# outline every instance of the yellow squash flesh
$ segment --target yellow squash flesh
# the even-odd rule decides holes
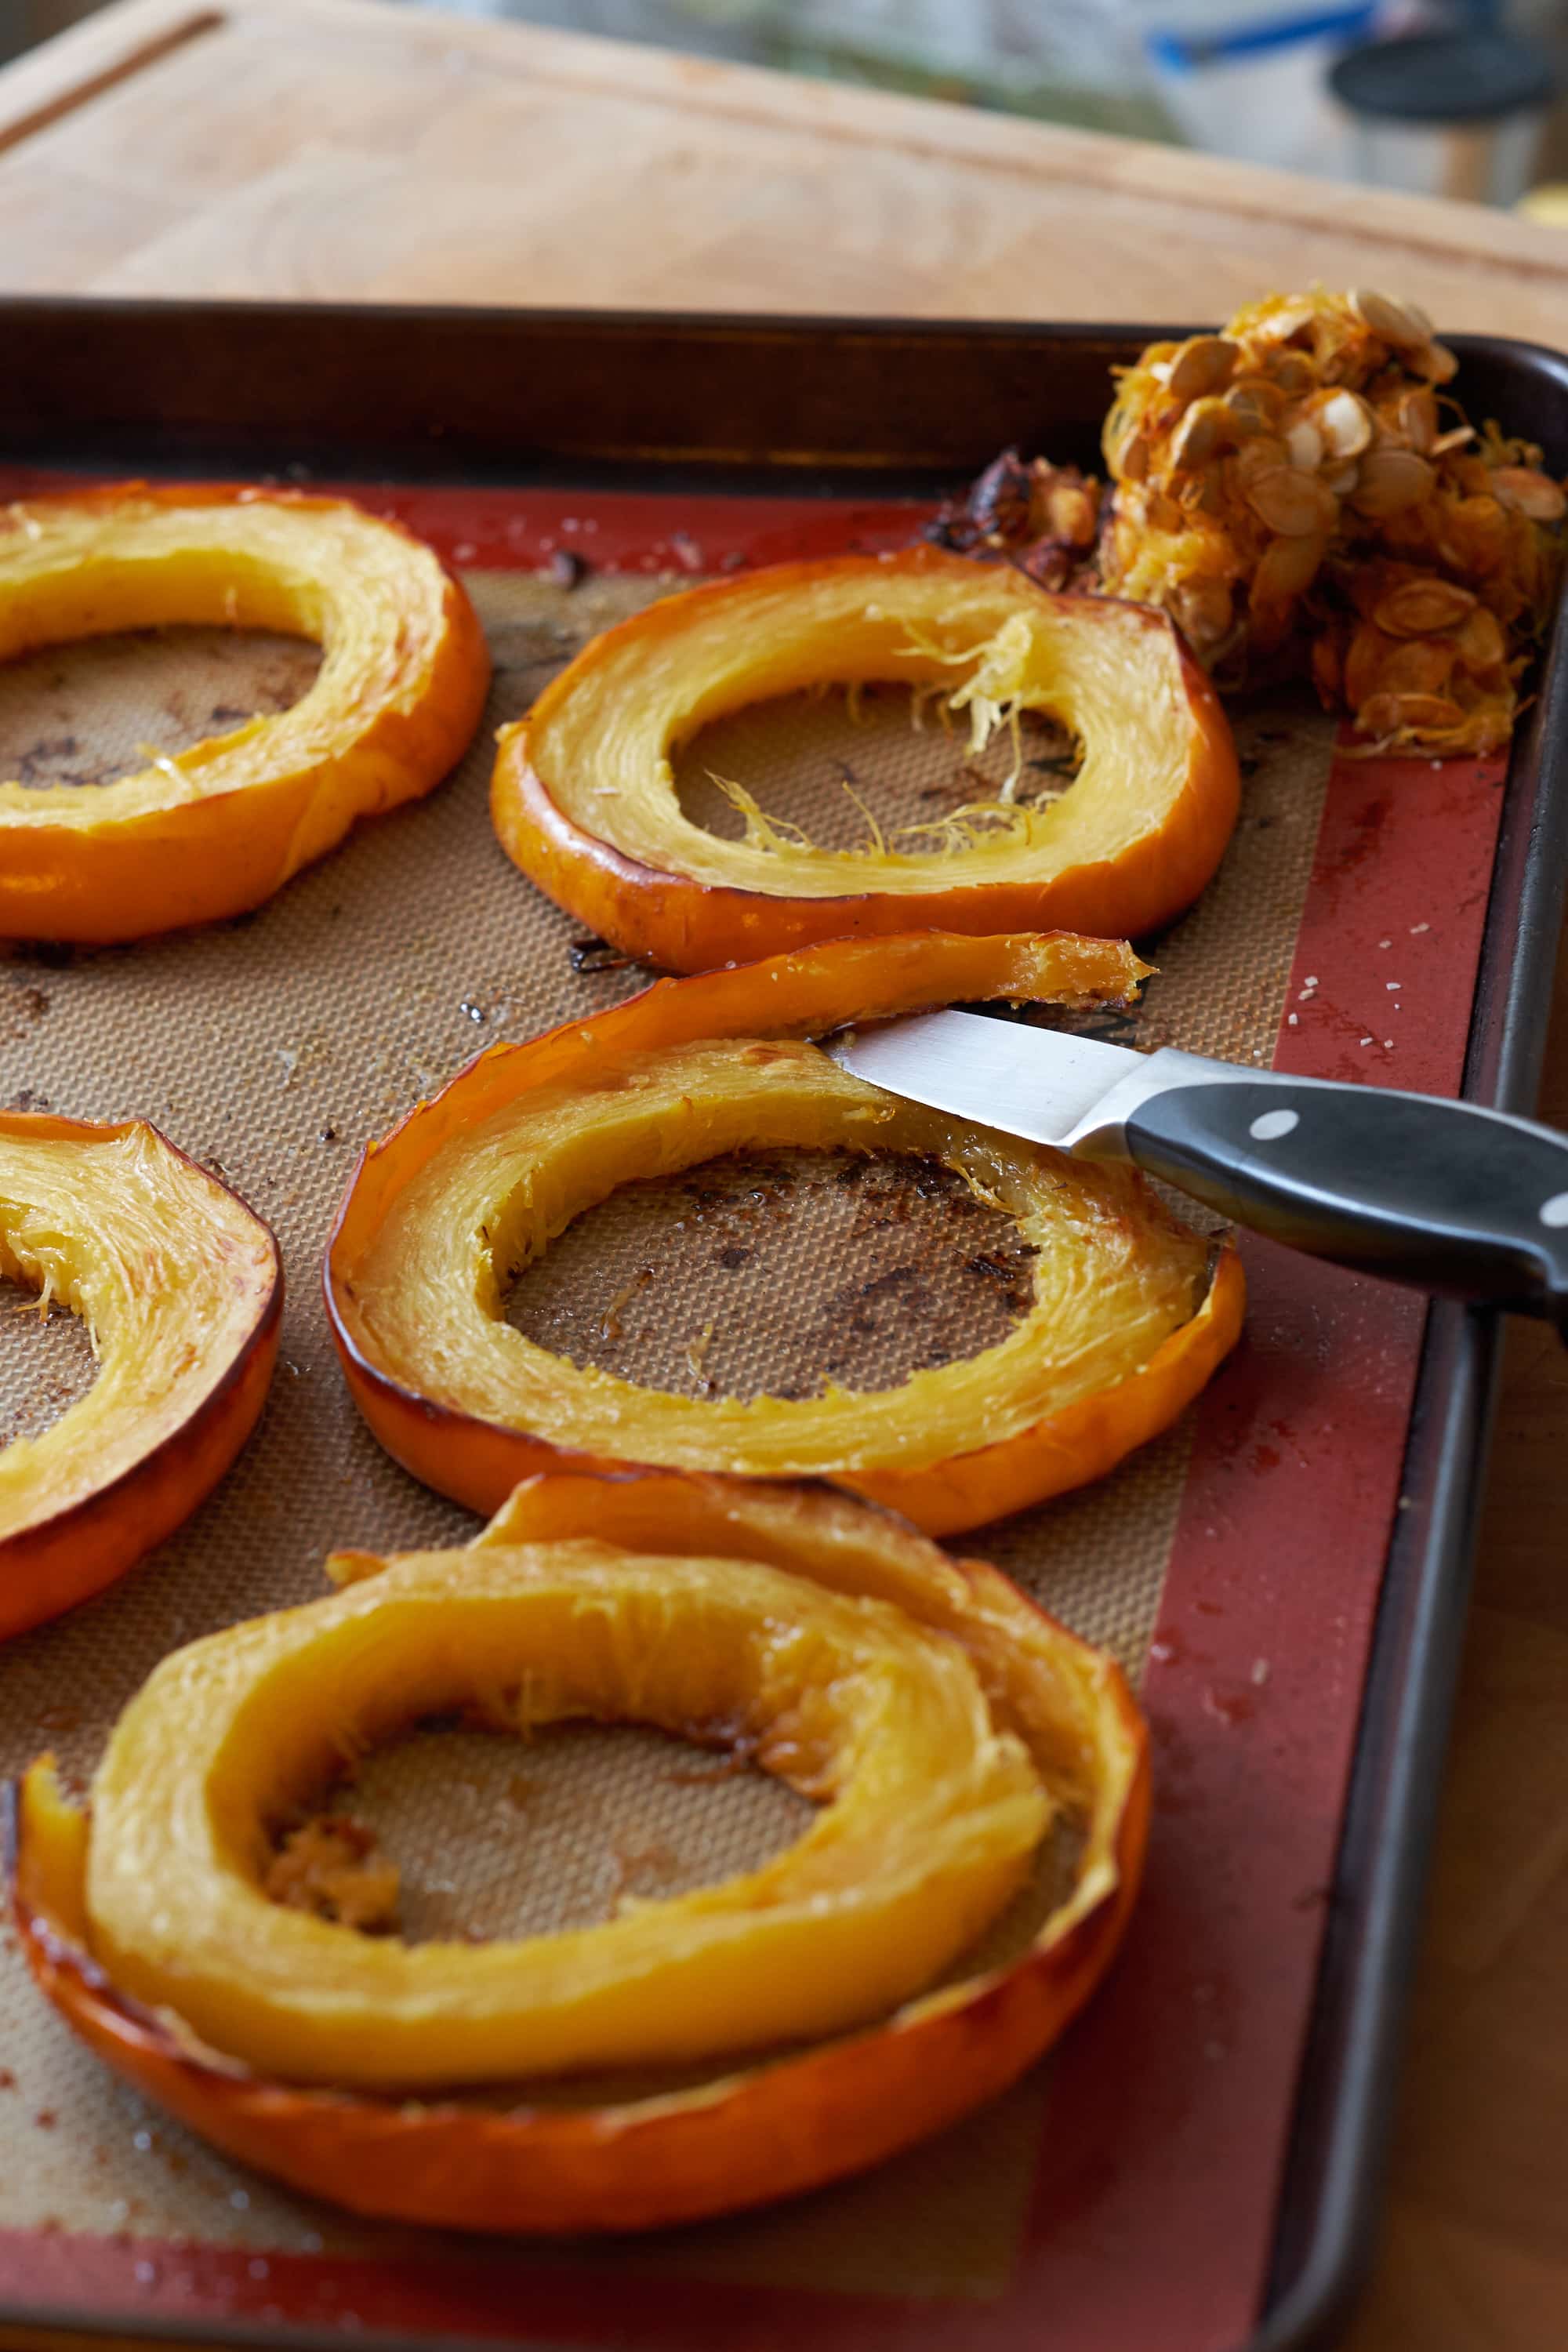
[[[1023,1743],[995,1726],[966,1653],[881,1601],[837,1595],[773,1568],[732,1559],[637,1555],[590,1538],[516,1543],[503,1523],[466,1551],[409,1555],[326,1600],[217,1633],[167,1658],[122,1716],[94,1783],[86,1906],[92,1950],[124,1992],[178,2015],[215,2047],[286,2080],[367,2086],[445,2084],[624,2063],[689,2060],[847,2027],[919,1990],[976,1937],[1021,1884],[1051,1809]],[[416,1719],[458,1707],[516,1731],[572,1717],[629,1717],[679,1733],[723,1727],[798,1790],[826,1801],[806,1834],[759,1870],[667,1901],[631,1904],[606,1924],[517,1942],[421,1944],[368,1937],[268,1900],[268,1828],[337,1763]]]
[[[506,851],[553,898],[629,952],[682,971],[847,934],[887,934],[931,924],[981,934],[1059,926],[1105,936],[1136,934],[1168,919],[1196,895],[1218,864],[1238,813],[1238,775],[1230,732],[1213,692],[1163,615],[1106,600],[1048,594],[1011,568],[981,565],[924,546],[897,554],[784,564],[669,597],[594,640],[544,692],[526,719],[500,731],[491,814]],[[868,841],[855,849],[826,850],[759,811],[742,776],[730,781],[748,821],[743,839],[721,838],[692,822],[680,806],[673,762],[707,726],[743,708],[798,691],[902,683],[967,718],[973,747],[998,726],[1014,731],[1016,760],[1005,786],[971,785],[933,822],[902,829],[868,816]],[[1082,765],[1068,789],[1043,798],[1021,771],[1020,719],[1047,713],[1082,742]]]
[[[281,1275],[273,1235],[239,1199],[146,1125],[95,1126],[32,1113],[0,1114],[0,1273],[74,1311],[88,1326],[99,1360],[93,1386],[37,1436],[18,1438],[0,1452],[0,1634],[19,1631],[95,1591],[180,1523],[222,1474],[258,1413],[272,1367],[281,1301]]]
[[[475,1547],[447,1558],[461,1591],[468,1562],[483,1606],[495,1604],[483,1559],[601,1559],[605,1551],[653,1566],[670,1608],[681,1601],[658,1563],[699,1562],[703,1581],[752,1562],[786,1588],[788,1618],[826,1664],[812,1595],[836,1596],[863,1632],[889,1609],[970,1661],[995,1733],[1021,1741],[1049,1801],[1078,1836],[1070,1885],[1040,1920],[1009,1914],[1027,1946],[996,1963],[973,1951],[929,1989],[847,2034],[721,2064],[595,2104],[542,2095],[525,2080],[497,2081],[503,2100],[289,2084],[200,2040],[180,2009],[136,2001],[95,1951],[87,1879],[107,1825],[65,1801],[48,1759],[35,1763],[16,1794],[13,1895],[18,1942],[39,1987],[90,2049],[145,2095],[240,2161],[364,2213],[476,2231],[616,2231],[692,2220],[815,2187],[874,2162],[950,2123],[1015,2080],[1087,2000],[1116,1947],[1140,1878],[1149,1817],[1148,1737],[1116,1663],[1054,1622],[994,1567],[952,1558],[890,1514],[813,1487],[652,1473],[536,1477],[517,1487]],[[294,1740],[293,1766],[302,1769],[312,1742],[329,1757],[350,1725],[330,1682]],[[225,1822],[248,1822],[291,1767],[265,1748],[247,1788],[225,1784]],[[340,1583],[363,1579],[395,1595],[407,1564],[345,1552],[327,1563]],[[710,1696],[689,1678],[720,1674],[700,1630],[697,1655],[668,1662],[687,1704]],[[828,1738],[864,1703],[853,1693],[824,1693],[810,1732]],[[334,1619],[333,1644],[371,1643],[378,1618]],[[816,1775],[816,1758],[775,1738],[773,1768]],[[909,1848],[902,1820],[889,1820],[888,1854],[897,1867]],[[205,1739],[205,1690],[193,1689],[192,1744]],[[428,1685],[440,1643],[425,1643],[414,1675]],[[384,1705],[413,1701],[414,1687],[394,1672]],[[825,1833],[820,1860],[828,1878],[843,1873],[847,1846],[830,1856]],[[738,1936],[729,1957],[737,1971],[752,1968],[750,1941]],[[599,1628],[574,1633],[569,1654],[615,1637]],[[893,1789],[893,1759],[874,1755],[881,1795]],[[734,1717],[705,1736],[744,1737]],[[941,1777],[963,1764],[958,1751],[941,1759]],[[421,1605],[440,1615],[420,1571]],[[196,1820],[198,1849],[218,1833]],[[839,1919],[826,1948],[842,1958]],[[191,1898],[183,1858],[177,1900]],[[868,1949],[869,1979],[887,1963]],[[468,1661],[445,1651],[456,1676]]]
[[[721,1039],[651,1054],[603,1052],[584,1077],[528,1093],[443,1146],[400,1195],[353,1278],[355,1319],[383,1363],[439,1403],[592,1455],[764,1476],[829,1475],[921,1466],[1009,1437],[1135,1371],[1197,1310],[1208,1282],[1208,1244],[1165,1213],[1130,1171],[1090,1166],[896,1099],[848,1075],[810,1043]],[[972,1358],[918,1370],[889,1390],[851,1392],[831,1383],[807,1398],[692,1398],[655,1391],[550,1352],[502,1319],[506,1287],[579,1214],[629,1180],[671,1174],[737,1148],[843,1148],[934,1155],[1013,1216],[1035,1255],[1031,1307],[1006,1339]]]
[[[0,935],[107,942],[248,910],[336,844],[357,819],[431,790],[460,756],[479,718],[489,676],[489,652],[468,599],[430,550],[399,528],[343,501],[225,487],[131,485],[0,508],[0,663],[69,639],[184,623],[274,631],[317,641],[324,654],[317,680],[296,705],[171,753],[151,745],[146,766],[99,789],[0,782]]]

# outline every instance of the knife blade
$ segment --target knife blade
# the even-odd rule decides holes
[[[1446,1098],[1258,1070],[1166,1048],[1148,1054],[987,1015],[949,1010],[889,1021],[824,1040],[824,1049],[849,1073],[893,1095],[1085,1158],[1128,1161],[1231,1219],[1310,1255],[1446,1295],[1552,1318],[1568,1339],[1568,1138],[1533,1121]]]

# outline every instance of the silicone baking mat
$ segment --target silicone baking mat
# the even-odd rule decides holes
[[[0,2301],[151,2333],[177,2321],[658,2347],[824,2346],[991,2352],[1027,2340],[1089,2352],[1194,2352],[1240,2338],[1260,2296],[1421,1338],[1420,1301],[1249,1244],[1250,1312],[1245,1342],[1187,1419],[1100,1486],[972,1540],[1137,1675],[1155,1734],[1156,1816],[1148,1883],[1115,1973],[1055,2057],[994,2107],[871,2176],[773,2210],[654,2239],[526,2246],[362,2225],[229,2166],[143,2105],[81,2053],[0,1948]],[[220,1623],[317,1593],[326,1549],[462,1540],[477,1522],[405,1478],[360,1427],[337,1375],[318,1298],[321,1248],[357,1148],[485,1044],[612,1001],[640,982],[533,891],[494,845],[485,813],[490,736],[598,626],[688,579],[798,552],[903,544],[923,510],[762,499],[381,488],[357,494],[423,531],[468,580],[497,659],[491,709],[466,762],[430,800],[371,826],[242,922],[100,954],[16,953],[0,970],[0,1100],[97,1117],[148,1116],[274,1222],[290,1284],[280,1364],[261,1427],[222,1488],[180,1535],[109,1595],[0,1654],[0,1772],[47,1745],[85,1777],[116,1711],[165,1650]],[[1500,803],[1501,765],[1337,760],[1322,717],[1293,702],[1237,713],[1247,806],[1224,868],[1194,910],[1147,950],[1160,969],[1134,1021],[1110,1018],[1105,1033],[1364,1082],[1457,1089]],[[626,1190],[583,1219],[515,1290],[509,1312],[566,1352],[697,1393],[837,1378],[869,1387],[996,1336],[1021,1302],[1012,1228],[920,1165],[775,1153]],[[521,1752],[474,1736],[422,1734],[373,1761],[353,1797],[403,1866],[408,1933],[554,1925],[724,1874],[792,1835],[799,1810],[786,1793],[630,1729],[562,1732]],[[315,656],[295,643],[191,631],[61,650],[0,674],[0,767],[81,787],[303,690]],[[860,803],[907,822],[963,792],[962,743],[910,730],[907,703],[890,694],[764,707],[708,731],[687,757],[681,788],[703,822],[734,821],[710,777],[742,780],[769,809],[843,844],[861,836]],[[91,1377],[76,1324],[15,1314],[0,1322],[0,1436],[39,1426]],[[1061,751],[1043,731],[1025,746],[1048,790]]]

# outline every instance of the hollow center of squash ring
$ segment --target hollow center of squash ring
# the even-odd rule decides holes
[[[710,1159],[673,1177],[628,1183],[579,1217],[510,1288],[506,1320],[537,1345],[650,1389],[698,1397],[807,1396],[829,1381],[858,1392],[895,1387],[916,1370],[973,1355],[1002,1339],[1030,1307],[1032,1251],[1011,1217],[976,1194],[956,1171],[936,1159],[911,1154],[783,1150]]]
[[[403,1941],[511,1938],[563,1932],[608,1920],[624,1899],[662,1899],[755,1869],[804,1834],[816,1811],[811,1801],[750,1761],[744,1750],[709,1748],[641,1725],[571,1722],[539,1727],[526,1739],[450,1722],[425,1722],[359,1759],[351,1780],[328,1786],[301,1811],[304,1827],[340,1820],[374,1841],[363,1858],[368,1872],[393,1864],[398,1873],[395,1930]],[[296,1833],[293,1854],[309,1852]]]
[[[0,1273],[0,1447],[39,1436],[91,1389],[98,1369],[86,1323],[59,1298],[50,1299],[47,1310],[37,1285],[14,1281],[9,1270]],[[0,1238],[0,1268],[5,1268],[6,1251]]]
[[[269,717],[293,707],[313,686],[322,660],[320,646],[306,638],[259,630],[172,625],[66,641],[0,664],[0,776],[31,789],[101,787],[146,768],[155,754],[170,759],[199,741],[224,737],[258,717]]]
[[[671,759],[677,800],[687,821],[721,838],[771,843],[787,851],[800,836],[818,849],[841,853],[876,849],[879,840],[898,854],[942,856],[1007,822],[1005,807],[1043,808],[1060,797],[1076,777],[1081,748],[1068,730],[1043,711],[1020,711],[1016,739],[1005,724],[995,729],[981,751],[972,750],[968,712],[948,713],[940,693],[885,682],[846,692],[802,693],[759,701],[702,727]]]
[[[531,1088],[449,1138],[403,1186],[353,1271],[352,1309],[392,1374],[443,1405],[603,1457],[701,1469],[719,1457],[742,1475],[820,1475],[928,1463],[1009,1438],[1136,1371],[1199,1307],[1208,1282],[1208,1245],[1159,1210],[1129,1171],[1084,1166],[894,1099],[851,1077],[813,1046],[785,1040],[703,1040],[659,1053],[602,1055],[591,1081]],[[1009,1213],[1032,1247],[1027,1312],[992,1345],[942,1364],[925,1363],[878,1391],[817,1383],[792,1400],[773,1392],[787,1375],[768,1357],[765,1393],[745,1400],[722,1391],[706,1361],[720,1335],[707,1315],[679,1336],[712,1389],[682,1395],[578,1363],[505,1321],[506,1294],[524,1268],[544,1259],[577,1218],[635,1180],[680,1174],[725,1151],[792,1149],[905,1151],[938,1157],[971,1188]]]

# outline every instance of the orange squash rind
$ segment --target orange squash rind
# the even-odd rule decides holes
[[[173,624],[224,625],[313,637],[324,649],[319,678],[293,708],[198,742],[99,789],[0,782],[0,936],[104,944],[233,916],[254,908],[342,839],[356,820],[430,791],[457,761],[479,721],[490,670],[485,640],[467,595],[428,549],[401,528],[345,501],[233,486],[153,487],[135,483],[17,503],[0,510],[0,661],[73,638]]]
[[[984,940],[930,933],[886,940],[847,940],[651,988],[626,1003],[527,1043],[493,1046],[363,1156],[332,1231],[325,1275],[329,1314],[350,1389],[381,1443],[413,1474],[473,1508],[494,1511],[519,1479],[546,1469],[645,1465],[773,1477],[820,1476],[885,1503],[935,1535],[964,1529],[1100,1475],[1182,1411],[1238,1333],[1244,1288],[1237,1261],[1176,1222],[1130,1171],[1093,1166],[900,1102],[853,1078],[803,1040],[842,1024],[956,1000],[1125,997],[1143,970],[1126,947],[1060,934]],[[985,1197],[1010,1208],[1035,1250],[1033,1306],[1013,1334],[975,1358],[916,1371],[896,1388],[792,1399],[684,1398],[644,1388],[543,1349],[502,1319],[506,1284],[582,1211],[632,1177],[677,1171],[722,1151],[752,1146],[911,1150],[943,1159]]]
[[[239,2160],[362,2212],[467,2229],[548,2231],[641,2229],[738,2209],[855,2172],[953,2120],[1005,2086],[1057,2036],[1090,1993],[1114,1951],[1140,1877],[1148,1822],[1147,1735],[1118,1667],[1053,1622],[990,1566],[952,1560],[893,1517],[821,1491],[648,1474],[612,1479],[568,1476],[529,1482],[466,1556],[475,1570],[519,1548],[592,1545],[633,1554],[751,1563],[805,1586],[860,1612],[895,1612],[963,1651],[1001,1737],[1023,1744],[1044,1788],[1081,1835],[1071,1886],[1016,1958],[921,1993],[879,2021],[829,2041],[609,2105],[549,2105],[534,2081],[494,2086],[499,2105],[458,2104],[431,2085],[421,2095],[310,2088],[267,2076],[201,2040],[175,2007],[150,2008],[121,1987],[96,1948],[90,1894],[99,1823],[65,1800],[47,1759],[14,1791],[11,1859],[15,1914],[24,1954],[38,1984],[87,2043],[139,2088]],[[348,1554],[338,1572],[372,1579],[364,1625],[374,1625],[374,1585],[405,1570]]]
[[[501,730],[492,784],[491,815],[506,852],[552,898],[626,952],[684,972],[839,937],[904,933],[925,926],[983,935],[1057,926],[1111,937],[1140,934],[1167,921],[1196,897],[1217,866],[1238,814],[1238,770],[1228,727],[1214,692],[1164,616],[1127,604],[1047,593],[1020,574],[922,548],[892,554],[779,565],[668,597],[595,638],[544,691],[525,720]],[[740,842],[710,835],[682,814],[674,787],[671,755],[709,723],[751,703],[806,688],[884,681],[945,694],[984,728],[1047,709],[1082,739],[1084,763],[1068,790],[1044,803],[1008,787],[949,816],[946,845],[907,847],[882,835],[859,850],[817,850],[765,824]]]
[[[283,1296],[279,1257],[270,1231],[236,1195],[144,1124],[101,1125],[31,1113],[0,1113],[0,1272],[71,1307],[90,1327],[100,1361],[94,1385],[38,1436],[16,1440],[0,1454],[0,1637],[19,1633],[101,1590],[186,1518],[227,1469],[260,1413],[275,1361]]]

